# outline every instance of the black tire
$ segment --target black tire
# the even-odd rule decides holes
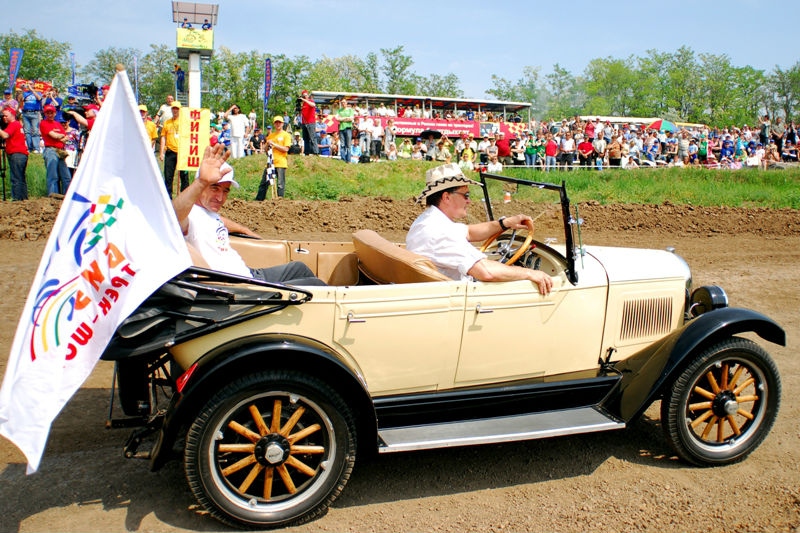
[[[224,523],[238,527],[257,528],[285,527],[310,521],[324,514],[346,484],[354,466],[356,450],[355,424],[351,413],[339,394],[322,381],[299,373],[284,371],[268,371],[242,377],[227,385],[210,399],[189,429],[186,440],[184,465],[189,486],[199,503],[213,516]]]
[[[662,401],[661,414],[662,425],[667,439],[678,455],[687,462],[700,466],[713,466],[733,463],[741,460],[758,447],[770,431],[779,410],[781,387],[780,377],[774,362],[764,349],[748,339],[735,337],[725,340],[705,350],[680,373],[667,391]]]

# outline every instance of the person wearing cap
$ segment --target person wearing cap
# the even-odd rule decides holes
[[[164,164],[163,170],[166,189],[169,197],[173,198],[173,189],[174,177],[177,166],[179,143],[179,120],[181,105],[179,101],[172,101],[171,106],[171,115],[173,116],[165,121],[161,131],[160,148],[160,159]],[[179,171],[180,187],[180,191],[185,190],[189,185],[188,171]]]
[[[426,186],[416,202],[425,202],[427,208],[413,223],[406,237],[406,249],[429,258],[441,273],[455,280],[474,279],[480,281],[501,281],[530,280],[536,284],[540,293],[547,296],[552,288],[552,279],[544,272],[490,260],[470,243],[485,240],[501,231],[508,229],[526,229],[532,222],[531,217],[523,214],[501,218],[497,220],[467,225],[455,221],[465,218],[470,201],[469,185],[481,185],[466,177],[457,164],[452,163],[429,169],[426,174]]]
[[[22,124],[16,119],[17,110],[11,106],[2,106],[2,118],[6,127],[0,130],[0,139],[5,140],[5,150],[10,171],[11,189],[11,196],[14,201],[24,200],[28,199],[28,190],[26,178],[26,171],[29,153],[27,148],[27,144]]]
[[[295,261],[269,268],[249,268],[241,257],[230,244],[229,232],[241,233],[256,238],[262,237],[245,226],[221,216],[219,212],[226,202],[231,187],[240,188],[234,177],[234,170],[226,161],[229,154],[221,144],[215,146],[206,148],[196,176],[190,186],[180,192],[173,201],[173,207],[186,242],[199,252],[211,269],[236,275],[272,282],[279,282],[300,285],[324,285],[304,263]]]
[[[138,107],[146,132],[151,144],[151,149],[155,149],[155,144],[158,137],[157,127],[153,121],[148,117],[148,110],[145,104],[140,104]]]
[[[277,193],[278,197],[284,197],[285,191],[286,171],[288,167],[288,157],[289,149],[292,144],[292,136],[287,133],[284,129],[284,121],[283,117],[276,115],[273,119],[273,131],[267,136],[266,143],[266,149],[271,152],[276,174]],[[262,201],[266,199],[266,194],[268,187],[267,178],[267,174],[263,173],[256,197],[256,201]]]
[[[40,132],[44,144],[43,157],[45,163],[47,191],[48,195],[65,194],[71,180],[71,175],[65,161],[66,154],[65,147],[67,135],[63,125],[55,120],[56,110],[53,105],[45,105],[43,110],[45,118],[40,122]]]
[[[13,91],[7,87],[4,91],[3,99],[0,103],[0,110],[4,109],[5,107],[9,107],[13,109],[16,114],[19,110],[19,103],[13,96]]]
[[[316,103],[310,96],[309,91],[304,89],[301,92],[299,99],[301,106],[302,135],[305,155],[319,155],[319,150],[317,140],[317,115]]]

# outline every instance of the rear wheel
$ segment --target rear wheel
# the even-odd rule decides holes
[[[281,527],[303,523],[324,514],[346,484],[355,462],[355,431],[351,413],[339,395],[322,381],[295,372],[262,372],[236,380],[217,393],[204,407],[186,435],[185,468],[190,488],[201,505],[217,519],[231,525],[255,528]]]
[[[781,382],[776,366],[766,351],[757,344],[747,339],[735,337],[712,346],[695,359],[675,380],[662,401],[661,418],[666,437],[679,456],[690,463],[701,466],[723,465],[741,460],[754,450],[768,434],[776,418],[780,401]]]

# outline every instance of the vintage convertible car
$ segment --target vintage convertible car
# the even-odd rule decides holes
[[[712,285],[692,290],[690,270],[683,259],[671,251],[583,246],[580,236],[580,219],[572,209],[564,186],[481,174],[486,216],[491,220],[504,205],[492,206],[491,198],[503,198],[503,186],[529,192],[557,219],[560,237],[502,234],[482,244],[490,257],[547,272],[555,281],[552,293],[544,297],[527,281],[493,283],[448,280],[427,260],[365,229],[353,234],[352,242],[306,242],[235,239],[234,245],[252,267],[299,260],[308,264],[329,286],[303,287],[270,284],[209,271],[199,263],[164,285],[119,328],[102,358],[116,363],[112,409],[126,414],[108,419],[109,427],[137,427],[125,446],[125,456],[150,459],[153,470],[182,454],[188,483],[200,504],[223,523],[250,528],[281,527],[310,520],[322,515],[345,487],[358,453],[386,453],[523,440],[625,428],[654,402],[661,401],[661,422],[667,440],[681,459],[699,466],[728,464],[743,459],[763,441],[778,415],[781,380],[773,360],[759,344],[740,335],[754,333],[767,341],[785,346],[785,333],[777,323],[755,311],[729,307],[724,290]]]

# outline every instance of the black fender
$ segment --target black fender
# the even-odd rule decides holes
[[[164,418],[163,424],[151,453],[151,471],[159,470],[172,456],[172,450],[175,442],[191,424],[199,410],[218,390],[234,379],[248,373],[271,369],[296,370],[323,379],[340,393],[356,415],[358,424],[357,435],[374,435],[374,440],[358,439],[366,443],[377,443],[377,420],[372,401],[362,377],[343,362],[342,358],[336,351],[324,344],[311,338],[282,334],[265,334],[240,338],[216,347],[198,360],[195,368],[181,390],[174,393]]]
[[[747,309],[726,307],[702,314],[657,342],[627,359],[614,364],[614,369],[623,376],[618,386],[604,401],[603,406],[608,412],[627,422],[641,415],[652,402],[660,397],[664,388],[694,355],[725,338],[746,332],[754,332],[765,340],[782,346],[786,345],[786,332],[773,320],[755,311]]]

